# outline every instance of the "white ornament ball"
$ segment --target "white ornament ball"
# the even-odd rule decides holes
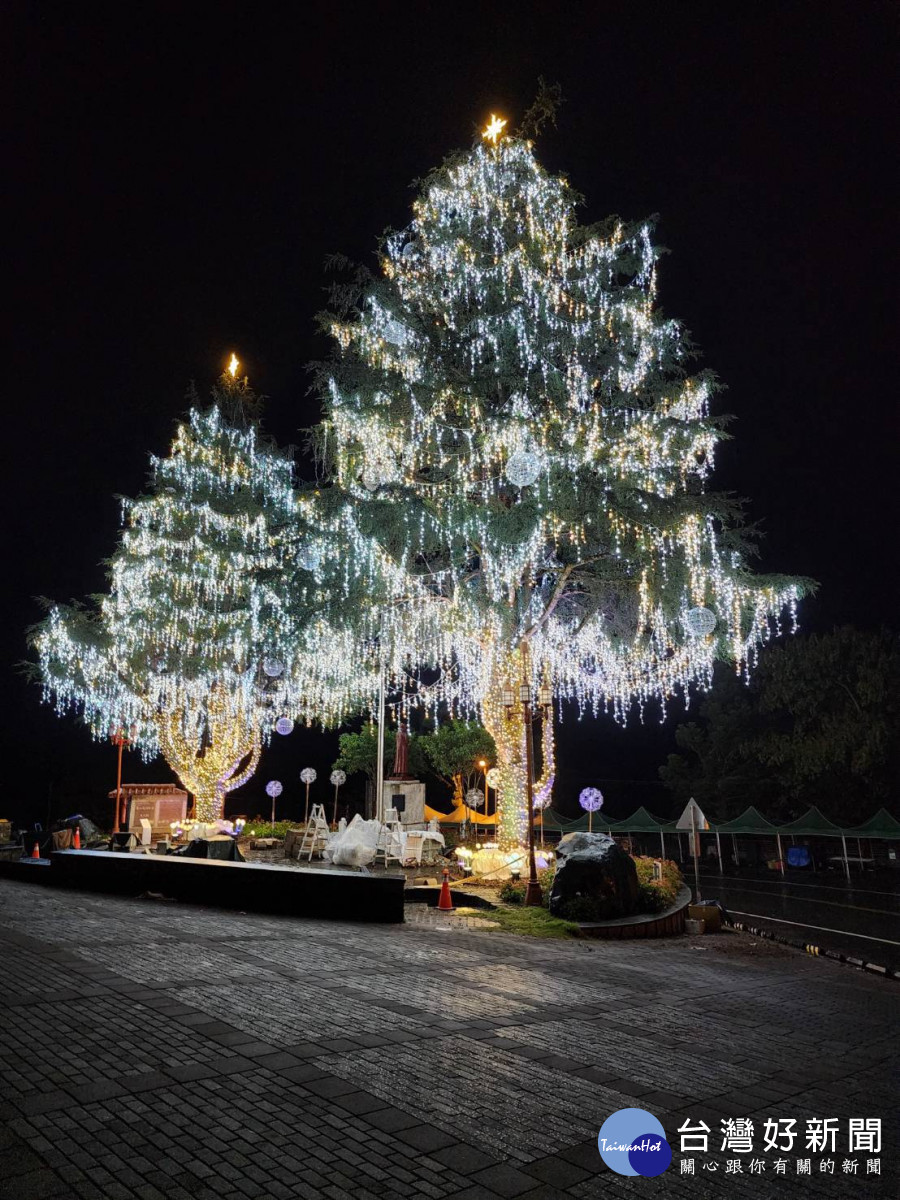
[[[376,491],[381,485],[383,481],[381,472],[376,466],[367,466],[363,472],[362,481],[366,489],[372,492]]]
[[[474,788],[466,792],[465,800],[468,807],[476,809],[480,808],[484,801],[484,794],[478,789]]]
[[[684,625],[687,633],[690,637],[697,638],[709,635],[713,632],[717,624],[717,618],[712,611],[704,607],[696,607],[688,610],[684,617]]]
[[[287,736],[293,731],[294,723],[290,718],[282,717],[275,722],[275,729],[278,734]]]
[[[342,786],[346,781],[346,775],[344,771],[340,769],[335,769],[330,776],[330,782],[333,786],[338,787]]]
[[[541,472],[542,465],[541,460],[536,454],[528,451],[517,451],[511,455],[506,465],[505,474],[509,482],[520,488],[531,485],[537,480]]]
[[[266,676],[274,679],[284,673],[284,664],[278,659],[273,657],[267,658],[263,661],[263,670]]]
[[[283,792],[283,787],[280,781],[276,780],[272,780],[267,783],[265,789],[267,794],[273,799],[278,797]]]
[[[492,767],[487,771],[486,780],[489,788],[495,789],[499,786],[500,780],[500,773],[498,767]]]
[[[304,768],[300,774],[300,778],[303,783],[308,784],[315,782],[317,774],[314,768]]]
[[[322,553],[320,549],[314,545],[308,544],[300,549],[297,556],[297,562],[301,569],[313,572],[317,571],[321,564],[322,560]]]
[[[387,342],[398,346],[402,346],[408,341],[408,332],[404,325],[395,319],[392,319],[386,322],[384,329],[384,337]]]
[[[416,239],[412,239],[404,245],[401,252],[404,259],[408,261],[414,258],[418,252],[418,242]]]

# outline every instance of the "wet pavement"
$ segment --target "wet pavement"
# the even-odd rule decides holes
[[[808,873],[799,878],[788,875],[784,881],[762,873],[737,877],[701,871],[701,889],[706,899],[720,899],[737,919],[760,928],[769,928],[788,938],[833,950],[895,970],[900,969],[900,879],[893,875],[853,875],[849,884],[834,875],[816,877]],[[693,885],[693,874],[685,863],[686,881]]]
[[[206,910],[163,901],[110,898],[0,881],[0,1200],[77,1197],[81,1200],[208,1200],[405,1197],[457,1200],[571,1197],[872,1197],[896,1195],[899,985],[740,934],[636,943],[543,942],[484,931],[474,918],[454,918],[414,905],[404,926],[364,926]],[[637,1106],[660,1119],[676,1157],[660,1178],[629,1179],[609,1172],[597,1153],[597,1130],[613,1112]],[[754,1153],[723,1147],[723,1121],[747,1119],[754,1128]],[[883,1121],[879,1150],[852,1147],[850,1120]],[[765,1150],[766,1121],[795,1121],[796,1146]],[[679,1128],[686,1123],[709,1128],[707,1151],[681,1153]],[[835,1121],[835,1145],[811,1150],[806,1139],[821,1121]]]

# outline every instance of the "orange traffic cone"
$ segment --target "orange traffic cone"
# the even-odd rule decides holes
[[[443,878],[438,905],[438,909],[442,911],[453,911],[454,907],[451,896],[449,882],[449,870],[445,868],[443,871]]]
[[[73,847],[76,851],[81,849],[80,832],[79,828],[77,825],[74,830]]]
[[[30,858],[34,860],[40,859],[40,853],[39,846],[38,842],[35,842]]]

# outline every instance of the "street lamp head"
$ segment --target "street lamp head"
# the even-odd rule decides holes
[[[527,705],[531,699],[531,688],[526,682],[519,685],[519,697],[520,701],[523,705]]]
[[[501,703],[508,708],[512,707],[515,703],[515,696],[513,688],[505,684],[501,689]]]

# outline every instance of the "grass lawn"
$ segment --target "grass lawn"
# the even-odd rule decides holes
[[[544,907],[498,906],[495,910],[486,911],[479,909],[458,909],[459,914],[477,916],[497,924],[502,932],[542,938],[569,938],[578,934],[578,927],[576,923],[553,917]]]

